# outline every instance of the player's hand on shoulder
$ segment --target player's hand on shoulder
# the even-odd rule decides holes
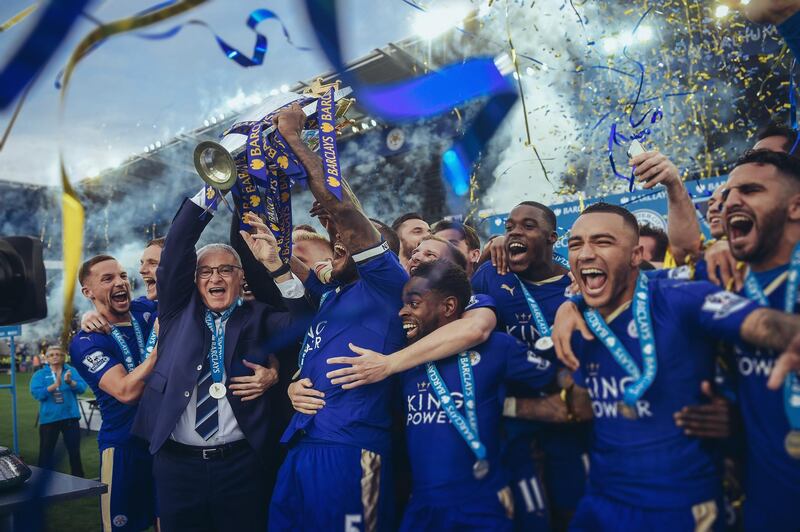
[[[109,334],[111,330],[109,322],[96,310],[92,309],[84,313],[81,318],[81,330],[88,333],[97,332],[105,334]]]
[[[551,337],[554,343],[556,354],[560,361],[568,368],[573,371],[577,370],[580,364],[571,347],[571,339],[574,331],[579,330],[584,339],[589,340],[593,339],[594,337],[586,324],[580,311],[575,303],[571,301],[565,301],[557,310],[552,329],[551,330]]]
[[[304,378],[290,384],[288,388],[288,395],[294,409],[300,413],[312,415],[316,414],[325,404],[323,392],[313,389],[313,385],[310,379]]]
[[[485,245],[478,262],[479,264],[484,262],[489,259],[499,275],[505,275],[508,271],[507,253],[505,245],[505,237],[501,235],[493,238]]]

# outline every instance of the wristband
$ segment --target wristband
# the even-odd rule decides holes
[[[388,244],[384,241],[378,245],[363,251],[357,253],[352,255],[354,262],[359,263],[363,262],[381,254],[389,250]]]
[[[516,397],[506,397],[504,402],[503,409],[503,416],[507,417],[516,418]]]
[[[290,267],[288,263],[283,263],[281,267],[274,271],[270,271],[268,270],[269,275],[274,279],[279,277],[289,272],[290,272]]]

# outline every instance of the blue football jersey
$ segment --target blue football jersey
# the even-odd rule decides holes
[[[92,390],[96,398],[102,417],[102,422],[98,437],[99,450],[127,443],[130,437],[130,429],[138,406],[124,404],[100,388],[99,384],[105,372],[118,365],[125,366],[123,353],[111,335],[96,332],[88,333],[79,331],[72,340],[69,347],[70,356],[73,364]],[[140,355],[133,326],[117,326],[135,359]],[[141,327],[145,343],[155,318],[151,315],[147,319],[139,312],[130,313]],[[137,359],[137,365],[142,361]]]
[[[596,339],[587,342],[577,332],[572,339],[573,351],[580,357],[581,365],[575,376],[576,383],[586,387],[591,398],[594,417],[588,491],[634,506],[645,508],[678,508],[713,499],[719,496],[721,485],[716,454],[707,441],[685,435],[682,429],[676,426],[673,415],[685,406],[702,403],[701,381],[714,379],[715,342],[720,339],[734,340],[739,337],[742,321],[758,307],[751,301],[720,289],[709,282],[689,282],[667,279],[651,279],[649,283],[650,305],[657,355],[657,374],[655,380],[636,404],[638,419],[628,420],[617,410],[624,389],[631,381],[628,373],[620,367],[606,347]],[[642,357],[631,308],[627,307],[610,320],[609,327],[624,345],[637,365],[642,369]]]
[[[782,388],[776,391],[769,390],[766,385],[778,353],[739,343],[735,347],[739,397],[745,429],[747,450],[745,482],[745,492],[748,498],[758,496],[766,499],[779,497],[788,501],[800,502],[800,461],[790,457],[784,447],[784,438],[791,429],[785,412]],[[787,265],[770,270],[754,274],[768,299],[771,308],[783,311],[786,286],[785,275],[788,269]],[[800,513],[795,509],[795,515],[800,517]]]
[[[295,413],[281,440],[288,443],[301,430],[310,439],[349,444],[380,453],[388,451],[389,446],[391,418],[390,412],[392,379],[350,390],[343,390],[340,385],[333,385],[326,376],[328,372],[345,366],[328,364],[326,359],[337,356],[353,356],[348,343],[387,354],[398,350],[405,346],[405,335],[398,313],[402,305],[402,290],[409,277],[393,253],[387,250],[380,255],[358,266],[359,280],[328,293],[308,330],[300,356],[303,361],[300,378],[310,378],[314,388],[325,393],[325,406],[314,415]]]
[[[493,332],[487,341],[469,350],[475,386],[476,409],[480,439],[486,447],[490,470],[489,475],[481,480],[474,479],[472,467],[477,459],[457,430],[452,426],[429,381],[425,365],[420,365],[401,374],[407,445],[411,463],[413,483],[412,497],[420,497],[426,500],[459,500],[464,497],[475,497],[482,493],[491,498],[496,498],[496,492],[508,482],[499,462],[501,432],[500,428],[507,381],[522,382],[534,388],[543,387],[554,378],[554,366],[521,342],[504,333]],[[461,415],[465,416],[461,379],[457,355],[436,362],[436,367],[450,392]]]

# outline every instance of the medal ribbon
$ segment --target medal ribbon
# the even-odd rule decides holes
[[[224,371],[223,359],[224,355],[225,335],[225,325],[234,310],[241,305],[243,300],[239,299],[222,313],[219,328],[215,326],[214,312],[206,308],[205,319],[206,326],[210,329],[212,336],[212,340],[208,355],[211,374],[212,379],[214,383],[221,383]]]
[[[149,335],[145,346],[144,357],[145,361],[150,356],[155,348],[157,342],[158,336],[157,332],[154,326]]]
[[[634,323],[636,328],[643,362],[643,370],[640,371],[635,361],[622,343],[611,330],[597,310],[593,309],[584,310],[585,321],[592,332],[610,352],[617,363],[626,371],[634,381],[623,390],[623,401],[630,406],[634,406],[652,384],[657,374],[657,364],[656,349],[649,306],[648,278],[640,271],[632,304],[633,308]]]
[[[784,382],[784,408],[790,425],[793,430],[800,430],[800,380],[795,372],[790,372]],[[794,313],[800,282],[800,242],[795,247],[792,254],[786,281],[786,287],[784,301],[784,312],[789,313]],[[748,298],[757,302],[760,306],[769,307],[769,302],[762,288],[752,272],[749,270],[745,278],[744,289]]]
[[[541,309],[536,301],[525,285],[521,278],[515,274],[533,317],[536,325],[536,328],[541,337],[549,337],[551,334],[550,326],[547,322]]]
[[[128,373],[132,372],[136,367],[144,358],[145,348],[145,344],[141,328],[136,319],[132,317],[131,322],[134,331],[139,352],[137,360],[134,360],[133,355],[123,335],[116,326],[111,325],[111,335],[113,339],[123,353],[124,361]]]
[[[426,363],[426,370],[429,382],[430,382],[442,408],[451,422],[479,461],[486,459],[487,451],[485,446],[480,440],[478,428],[477,407],[475,396],[475,386],[470,358],[465,351],[459,355],[458,363],[460,372],[466,418],[460,414],[450,393],[435,364],[431,362]]]
[[[334,97],[334,87],[330,87],[317,102],[317,120],[319,128],[319,144],[320,154],[323,162],[324,178],[326,188],[340,201],[342,200],[341,177],[336,138],[335,120],[336,111]]]

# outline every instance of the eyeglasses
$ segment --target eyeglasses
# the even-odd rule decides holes
[[[210,278],[213,274],[215,269],[219,274],[219,275],[225,278],[230,278],[235,270],[242,269],[238,266],[226,264],[215,267],[211,267],[205,266],[198,268],[196,272],[198,278],[205,279]]]

